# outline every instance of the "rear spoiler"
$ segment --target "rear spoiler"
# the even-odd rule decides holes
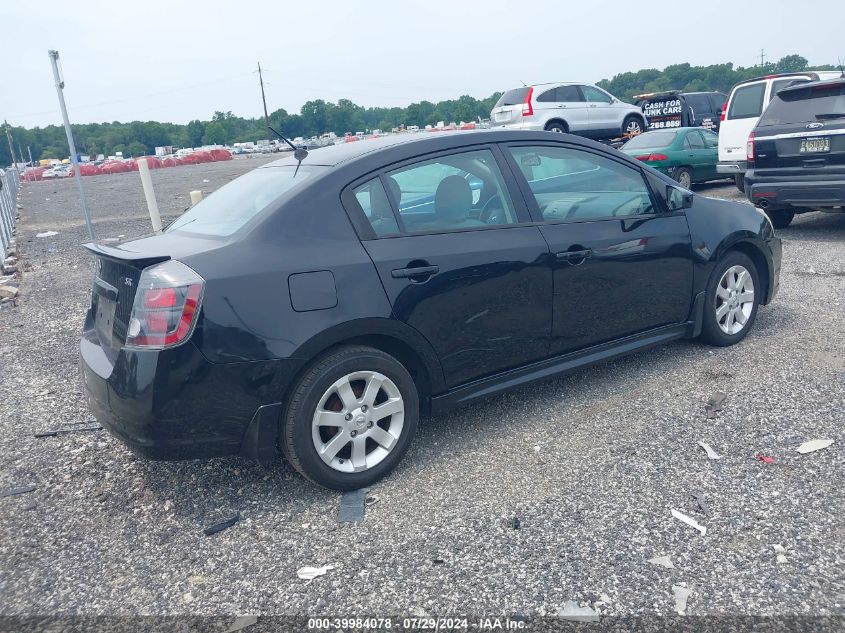
[[[151,265],[172,259],[169,255],[155,255],[148,253],[129,250],[123,246],[111,246],[98,242],[83,243],[83,247],[96,256],[103,257],[113,260],[130,264],[132,266],[141,269]]]

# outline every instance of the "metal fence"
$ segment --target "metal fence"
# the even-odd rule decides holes
[[[20,175],[16,169],[0,170],[0,245],[2,249],[0,253],[0,265],[6,256],[13,237],[14,229],[17,213],[17,195],[20,183]]]

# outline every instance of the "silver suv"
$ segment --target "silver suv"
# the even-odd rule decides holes
[[[562,133],[566,132],[592,138],[613,138],[626,134],[635,134],[646,130],[647,122],[641,109],[634,105],[625,103],[603,90],[591,84],[571,83],[550,83],[522,87],[506,91],[498,101],[491,112],[491,127],[498,128],[553,131]]]

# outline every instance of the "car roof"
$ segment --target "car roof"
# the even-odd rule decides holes
[[[403,154],[416,155],[468,146],[476,144],[515,141],[559,141],[565,138],[568,143],[609,150],[608,146],[585,138],[572,135],[564,135],[543,131],[533,132],[529,131],[483,129],[479,130],[453,131],[431,133],[397,134],[311,150],[302,162],[302,166],[322,166],[333,167],[370,157],[395,148],[404,148]],[[258,169],[295,166],[299,163],[292,154],[279,160],[264,165]]]

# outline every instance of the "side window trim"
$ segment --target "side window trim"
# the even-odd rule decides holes
[[[629,165],[617,158],[589,148],[569,143],[553,143],[541,141],[511,141],[513,142],[500,143],[502,154],[516,180],[517,185],[535,224],[540,225],[552,225],[594,221],[619,220],[653,217],[659,215],[666,215],[666,209],[661,197],[656,195],[643,169],[635,165]],[[588,218],[548,220],[544,218],[534,195],[527,180],[524,176],[511,152],[506,150],[510,148],[523,147],[538,147],[538,146],[568,149],[598,156],[605,159],[610,160],[628,169],[642,179],[649,196],[654,212],[633,216],[605,216]]]

